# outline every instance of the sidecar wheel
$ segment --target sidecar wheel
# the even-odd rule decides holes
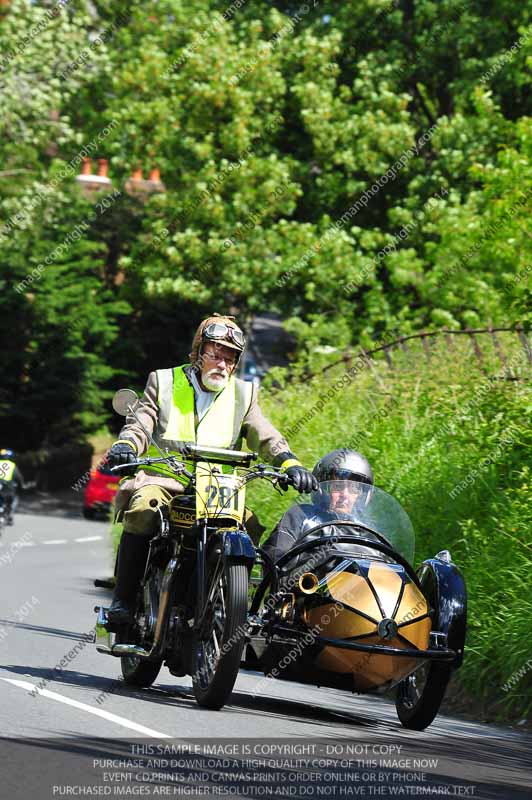
[[[430,725],[438,713],[453,669],[447,664],[433,662],[426,663],[400,683],[397,688],[396,703],[396,709],[400,721],[405,728],[421,731]]]
[[[199,705],[212,709],[220,709],[228,700],[232,692],[239,668],[245,641],[247,614],[248,568],[242,564],[226,564],[211,603],[211,622],[206,631],[196,637],[194,643],[194,671],[192,677],[194,694]]]

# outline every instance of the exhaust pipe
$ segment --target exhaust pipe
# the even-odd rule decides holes
[[[298,582],[298,586],[302,593],[307,594],[312,594],[316,592],[319,585],[319,581],[317,577],[314,573],[310,572],[306,572],[301,575]]]
[[[143,659],[149,659],[160,656],[163,649],[164,642],[163,633],[165,626],[169,604],[171,583],[177,564],[177,559],[173,559],[167,564],[162,583],[159,609],[156,624],[153,644],[149,651],[136,644],[110,644],[110,633],[106,628],[107,621],[104,607],[98,607],[98,617],[95,630],[96,651],[114,656],[133,656]]]

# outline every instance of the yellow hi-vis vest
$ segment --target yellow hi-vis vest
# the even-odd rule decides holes
[[[157,370],[158,386],[158,423],[152,435],[154,440],[164,453],[167,447],[169,453],[176,456],[185,463],[189,471],[194,472],[194,464],[181,456],[176,448],[176,442],[190,442],[206,446],[234,448],[241,439],[241,427],[252,401],[252,384],[231,376],[226,387],[220,391],[196,427],[195,420],[195,398],[194,389],[183,370],[188,364],[170,369]],[[174,478],[178,477],[165,464],[141,467],[147,472]],[[151,444],[146,454],[149,457],[160,457],[160,453]],[[184,484],[188,483],[188,478],[184,476],[176,478]]]
[[[13,461],[5,459],[0,461],[0,480],[8,482],[12,480],[16,465]]]

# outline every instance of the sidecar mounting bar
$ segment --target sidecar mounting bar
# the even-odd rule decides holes
[[[370,644],[363,644],[351,641],[321,636],[316,636],[313,643],[324,646],[333,646],[341,649],[362,651],[379,655],[386,655],[443,661],[453,661],[456,657],[456,651],[449,649],[431,649],[423,650],[415,648],[397,648],[384,645]],[[281,642],[286,637],[293,639],[299,633],[291,628],[275,625],[272,630],[273,642],[278,637],[277,641]],[[301,635],[308,635],[308,631]]]

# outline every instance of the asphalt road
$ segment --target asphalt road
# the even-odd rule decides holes
[[[334,761],[322,764],[321,775],[327,774],[329,792],[318,793],[318,783],[297,783],[291,772],[284,775],[275,793],[280,796],[291,787],[297,792],[286,796],[392,796],[395,785],[399,796],[467,796],[479,798],[530,798],[532,737],[525,733],[440,716],[424,734],[402,730],[390,699],[355,696],[339,691],[265,679],[257,673],[240,672],[231,702],[219,713],[199,708],[193,699],[189,678],[174,678],[164,667],[152,689],[130,690],[120,681],[120,660],[96,653],[90,633],[95,621],[93,605],[109,602],[109,592],[94,587],[93,578],[112,574],[112,557],[107,524],[60,516],[19,514],[0,540],[0,582],[2,601],[0,620],[0,737],[1,798],[43,798],[83,794],[56,788],[95,778],[92,759],[117,758],[131,752],[131,744],[213,739],[223,744],[229,737],[253,741],[252,753],[263,755],[257,748],[271,742],[318,744],[317,753],[342,757],[342,751],[331,749],[352,746],[348,769],[358,768],[345,783],[334,770]],[[447,791],[415,792],[406,758],[421,758],[425,787],[447,787]],[[258,791],[252,795],[244,781],[232,796],[268,796]],[[165,785],[176,794],[188,794],[168,777]],[[116,794],[111,777],[97,779]],[[68,766],[70,784],[58,778]],[[146,784],[154,792],[154,778]],[[392,780],[392,769],[402,776]]]

